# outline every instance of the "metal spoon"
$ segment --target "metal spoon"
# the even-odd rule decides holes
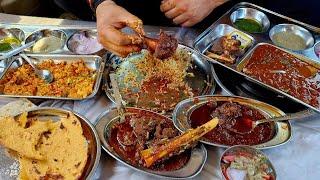
[[[255,121],[250,120],[249,122],[239,122],[246,126],[247,127],[240,130],[234,128],[234,126],[228,127],[228,131],[229,130],[238,134],[247,134],[251,132],[260,124],[273,122],[284,121],[295,120],[310,116],[314,114],[314,111],[309,109],[307,110],[296,113],[289,114],[285,116],[278,117],[266,119],[262,119]]]
[[[119,117],[120,117],[120,122],[124,121],[125,115],[124,116],[125,110],[125,108],[123,102],[118,85],[117,78],[115,74],[113,73],[112,73],[108,76],[110,76],[111,83],[115,99],[117,109]]]
[[[20,46],[18,47],[14,47],[14,49],[8,52],[4,53],[0,56],[0,60],[9,58],[15,55],[20,53],[26,49],[32,47],[34,45],[35,41],[32,41],[28,43]]]
[[[53,77],[52,73],[48,70],[40,70],[34,65],[32,61],[28,56],[23,53],[21,53],[20,56],[30,64],[34,70],[37,76],[44,80],[47,83],[51,83],[53,81]]]

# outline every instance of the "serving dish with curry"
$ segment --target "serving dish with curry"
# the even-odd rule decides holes
[[[320,91],[318,74],[320,65],[319,63],[315,44],[319,41],[320,29],[278,14],[256,5],[249,3],[243,2],[237,4],[228,11],[201,34],[195,41],[194,48],[206,56],[208,60],[220,67],[227,69],[228,73],[236,73],[244,77],[242,81],[229,81],[221,80],[221,78],[226,78],[218,74],[214,76],[217,81],[224,88],[233,95],[243,96],[257,98],[262,101],[269,95],[276,98],[267,102],[275,105],[279,105],[278,101],[281,102],[285,99],[289,99],[315,111],[320,112],[319,101],[319,95]],[[267,94],[262,97],[253,95],[258,93]],[[233,86],[236,90],[232,91],[228,91],[229,86]],[[275,97],[270,91],[279,95]],[[290,103],[290,106],[295,106],[295,103]],[[222,84],[232,82],[231,85]],[[233,36],[236,32],[237,36]],[[247,44],[250,40],[250,45]],[[263,88],[256,88],[257,86]],[[228,39],[227,37],[233,37]]]

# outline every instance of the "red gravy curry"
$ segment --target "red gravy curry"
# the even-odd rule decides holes
[[[190,116],[190,123],[192,128],[195,128],[204,124],[210,120],[214,117],[219,117],[219,122],[218,126],[204,136],[205,140],[218,144],[227,145],[231,146],[234,145],[255,145],[263,143],[268,141],[273,138],[275,133],[270,123],[260,124],[249,133],[247,134],[239,134],[229,130],[227,126],[232,124],[233,128],[238,130],[237,133],[250,127],[247,126],[246,122],[251,121],[259,120],[265,118],[259,111],[244,105],[238,103],[232,102],[220,101],[222,102],[209,102],[201,106],[193,111]]]
[[[316,108],[320,108],[320,69],[299,59],[296,57],[273,46],[269,45],[259,45],[254,51],[254,52],[243,69],[243,72],[256,79],[269,85],[285,92],[291,95]]]
[[[179,132],[175,128],[171,120],[154,114],[149,112],[145,112],[139,111],[139,113],[135,114],[126,115],[125,119],[123,122],[115,124],[112,128],[110,137],[108,139],[109,143],[117,154],[127,161],[131,165],[143,167],[143,163],[140,156],[140,152],[145,149],[152,145],[164,143],[169,139],[179,135]],[[154,165],[148,168],[152,170],[163,171],[171,171],[179,169],[183,167],[190,159],[191,152],[192,151],[188,150],[178,155],[174,155],[164,161],[158,162]]]

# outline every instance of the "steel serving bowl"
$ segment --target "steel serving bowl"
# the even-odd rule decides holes
[[[172,171],[156,171],[133,165],[128,162],[120,156],[115,152],[110,144],[109,145],[108,139],[110,135],[111,129],[115,123],[118,123],[120,119],[116,107],[103,113],[98,117],[95,125],[102,144],[102,148],[111,156],[118,161],[131,168],[140,172],[141,172],[158,177],[174,178],[179,179],[191,178],[194,177],[200,173],[206,161],[207,157],[207,152],[204,145],[200,144],[191,150],[191,155],[189,160],[185,166],[180,169]],[[126,113],[132,113],[147,112],[157,116],[161,118],[164,118],[171,121],[169,118],[158,113],[143,109],[138,108],[126,107]]]
[[[300,37],[304,40],[305,46],[305,48],[300,50],[303,50],[311,48],[314,44],[314,39],[311,33],[306,29],[300,26],[293,24],[279,24],[275,26],[269,31],[269,36],[273,43],[287,49],[289,48],[285,47],[284,47],[277,43],[274,38],[274,35],[281,32],[285,32],[292,33]],[[293,41],[292,43],[294,43]]]
[[[258,155],[262,156],[265,160],[266,163],[268,167],[267,169],[267,173],[271,175],[276,179],[276,173],[275,169],[272,164],[268,157],[261,151],[250,146],[244,145],[235,145],[237,146],[233,146],[227,149],[222,153],[219,164],[221,173],[224,178],[224,179],[228,179],[224,174],[222,169],[223,159],[224,155],[229,154],[227,155],[233,154],[235,155],[240,153],[243,152],[250,154],[254,156],[254,155]]]
[[[40,52],[43,53],[58,53],[62,52],[65,46],[67,41],[67,37],[66,33],[61,30],[56,30],[45,29],[41,30],[34,32],[27,37],[25,41],[25,43],[28,43],[34,41],[36,42],[45,37],[49,37],[53,36],[59,38],[61,42],[61,46],[57,49],[53,51],[49,52]],[[32,47],[25,50],[29,53],[33,53],[32,48]]]
[[[233,25],[237,21],[235,20],[242,19],[251,19],[257,21],[262,27],[262,31],[260,32],[254,32],[257,33],[261,33],[265,32],[269,29],[270,25],[270,22],[267,16],[262,12],[256,9],[252,8],[239,8],[233,12],[230,16],[230,19]]]
[[[265,103],[255,100],[247,98],[236,96],[217,96],[210,95],[206,96],[201,96],[187,99],[179,103],[176,107],[173,112],[173,121],[176,128],[182,132],[184,132],[191,128],[190,123],[190,116],[193,111],[203,105],[209,102],[217,102],[221,101],[236,102],[243,105],[248,106],[259,111],[266,117],[276,117],[283,116],[286,114],[275,107]],[[271,148],[282,145],[289,141],[291,137],[291,127],[289,122],[277,122],[271,124],[275,134],[272,139],[264,143],[251,146],[260,149],[264,149]],[[203,138],[201,142],[208,145],[226,148],[231,146],[228,145],[215,143],[210,141]]]

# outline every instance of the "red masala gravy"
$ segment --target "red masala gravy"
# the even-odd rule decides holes
[[[238,134],[231,131],[219,125],[211,131],[203,136],[206,140],[214,143],[226,145],[255,145],[263,143],[268,141],[273,138],[274,132],[271,127],[270,123],[264,123],[266,124],[261,124],[256,127],[253,131],[247,134]],[[209,103],[205,104],[194,110],[191,114],[190,119],[191,127],[194,128],[198,127],[212,119],[211,114],[215,109],[227,102],[217,102],[217,106],[213,106]],[[237,103],[241,108],[242,116],[236,118],[236,122],[244,121],[245,122],[249,120],[255,121],[256,120],[263,119],[264,117],[259,111],[243,105]],[[240,130],[249,127],[244,123],[238,123],[233,127]]]
[[[127,115],[124,122],[116,124],[111,130],[111,134],[108,140],[109,143],[112,147],[116,153],[132,165],[139,166],[143,167],[140,162],[140,158],[135,155],[141,151],[134,145],[124,146],[119,142],[118,138],[124,136],[123,133],[129,133],[133,132],[133,128],[130,124],[130,118],[138,118],[135,120],[139,120],[142,118],[147,118],[153,121],[158,121],[160,117],[154,115],[154,114],[143,112],[139,114],[135,114]],[[159,171],[171,171],[179,169],[183,167],[190,159],[191,152],[192,151],[188,150],[178,155],[175,155],[164,161],[157,163],[148,169]],[[167,119],[161,119],[166,121],[160,127],[174,127],[171,121]],[[133,135],[133,141],[137,141],[137,136]]]
[[[320,70],[314,66],[305,62],[290,54],[273,46],[269,45],[261,45],[257,47],[245,66],[243,72],[254,78],[271,86],[281,90],[291,95],[316,108],[320,108]]]

